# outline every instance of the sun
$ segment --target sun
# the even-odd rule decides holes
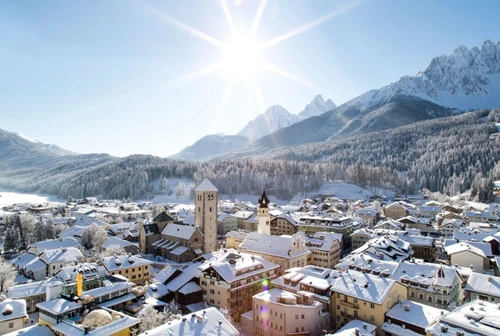
[[[261,68],[318,91],[328,91],[308,82],[279,67],[268,62],[262,55],[263,51],[306,31],[366,1],[367,0],[359,0],[315,20],[265,42],[261,43],[254,38],[268,0],[261,0],[256,14],[248,31],[238,29],[234,21],[226,0],[217,0],[220,4],[232,36],[231,40],[227,42],[222,41],[181,21],[151,6],[141,3],[143,7],[169,25],[175,26],[188,34],[206,42],[220,49],[222,53],[220,61],[186,75],[170,80],[169,84],[178,83],[185,80],[192,80],[216,72],[221,73],[230,78],[217,113],[221,111],[230,96],[236,82],[241,81],[249,82],[263,111],[265,106],[261,91],[255,74],[257,68]],[[235,5],[241,5],[243,0],[234,0]]]
[[[237,77],[246,81],[251,79],[256,69],[258,68],[262,61],[261,54],[261,47],[257,42],[254,37],[246,33],[242,33],[235,36],[225,45],[223,62],[224,72],[231,77]]]

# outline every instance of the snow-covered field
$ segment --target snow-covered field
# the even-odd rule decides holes
[[[43,194],[39,194],[21,193],[9,191],[1,190],[0,188],[0,206],[6,205],[10,205],[16,203],[34,203],[34,204],[50,202],[65,202],[65,200],[59,199],[56,196]]]
[[[318,190],[304,194],[303,193],[295,195],[292,200],[285,200],[279,199],[269,194],[270,201],[279,205],[285,205],[290,203],[297,202],[305,198],[310,198],[319,195],[332,195],[338,198],[354,200],[361,199],[366,201],[371,196],[377,194],[381,196],[384,195],[389,199],[394,198],[394,192],[377,189],[370,190],[348,183],[337,181],[331,181],[329,182],[325,182]],[[153,200],[160,203],[173,203],[188,204],[192,203],[188,196],[176,197],[175,192],[171,195],[159,195],[154,197]],[[260,195],[241,194],[233,195],[226,195],[222,194],[218,196],[220,200],[228,200],[232,201],[236,200],[244,202],[249,202],[256,204]]]
[[[371,196],[376,194],[380,195],[384,195],[389,199],[394,198],[394,193],[390,191],[377,189],[370,190],[362,188],[358,186],[338,181],[333,181],[329,182],[325,182],[318,190],[304,194],[298,194],[291,200],[284,200],[276,198],[272,195],[268,195],[271,202],[281,205],[297,202],[305,198],[310,198],[319,195],[332,195],[337,198],[354,200],[361,199],[366,201]],[[0,190],[0,205],[8,205],[16,203],[36,203],[34,204],[49,202],[65,202],[65,200],[59,199],[54,195],[21,193]],[[179,181],[173,181],[169,184],[173,190],[172,195],[157,195],[147,201],[154,201],[160,203],[170,203],[179,204],[179,208],[188,209],[192,209],[192,200],[187,196],[176,196],[175,191],[175,186]],[[226,195],[222,194],[218,196],[220,200],[237,200],[256,204],[260,195],[241,194],[235,195]],[[189,185],[192,181],[185,181],[185,185]]]

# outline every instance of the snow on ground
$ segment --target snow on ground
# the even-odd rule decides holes
[[[9,205],[16,203],[30,203],[37,204],[49,202],[65,202],[65,200],[59,199],[56,196],[44,194],[39,194],[21,193],[4,190],[0,188],[0,206]]]
[[[337,181],[327,181],[318,190],[307,193],[301,193],[294,196],[292,200],[287,200],[279,199],[272,195],[268,195],[271,202],[280,205],[285,205],[299,201],[305,198],[309,198],[321,195],[330,195],[342,199],[349,199],[354,200],[361,199],[366,201],[371,196],[376,194],[385,196],[389,199],[394,199],[394,192],[378,189],[367,189],[348,183]],[[0,190],[0,206],[9,205],[16,203],[33,203],[35,204],[49,202],[65,202],[65,200],[59,199],[54,195],[21,193]],[[152,201],[165,204],[170,203],[176,204],[175,209],[194,210],[193,200],[189,200],[189,196],[176,196],[175,191],[170,195],[157,195],[147,201]],[[243,194],[233,195],[228,195],[223,194],[219,195],[219,200],[235,200],[256,204],[260,195]],[[169,181],[169,187],[175,186],[181,179],[173,179]],[[187,187],[193,181],[183,181]]]
[[[489,207],[489,205],[484,203],[468,201],[464,202],[469,206],[475,209],[477,209],[483,211],[488,209]]]

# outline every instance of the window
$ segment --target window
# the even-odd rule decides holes
[[[210,294],[215,294],[215,291],[212,289],[210,289]]]
[[[357,319],[358,315],[358,311],[356,310],[354,310],[354,317],[356,317]]]
[[[371,315],[370,320],[371,321],[373,322],[375,319],[373,315]]]
[[[305,315],[303,313],[301,316],[302,319],[305,319]]]
[[[373,309],[375,308],[375,304],[374,303],[370,303],[370,308]]]
[[[11,322],[9,324],[9,329],[14,328],[14,324],[15,323]]]

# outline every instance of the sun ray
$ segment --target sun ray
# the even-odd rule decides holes
[[[267,62],[261,61],[260,65],[266,69],[284,77],[303,85],[318,91],[325,91],[325,89],[321,88],[302,79],[278,67]]]
[[[265,106],[261,91],[256,79],[255,75],[252,75],[251,78],[251,84],[253,88],[259,104],[259,108],[263,111],[265,110]]]
[[[306,31],[334,17],[362,3],[365,0],[360,0],[345,7],[337,10],[327,15],[309,23],[289,32],[279,36],[266,42],[262,44],[262,48],[267,48],[284,41],[290,38]]]
[[[235,23],[233,19],[230,11],[228,7],[227,2],[226,0],[220,0],[223,11],[230,29],[233,36],[236,36],[238,33]]]
[[[252,37],[255,34],[262,16],[262,15],[267,4],[267,0],[261,0],[258,10],[250,28],[249,33]]]
[[[223,111],[226,105],[226,104],[230,97],[235,84],[235,80],[233,80],[229,82],[228,86],[227,86],[220,104],[216,110],[215,117],[213,120],[212,126],[213,128],[214,124],[219,123]]]
[[[212,73],[223,68],[224,64],[223,62],[219,62],[199,70],[180,77],[172,80],[168,81],[168,85],[174,84],[199,77]]]
[[[217,39],[190,26],[174,18],[151,6],[146,4],[142,3],[145,9],[157,17],[161,19],[165,23],[176,26],[185,32],[193,36],[201,39],[213,45],[223,49],[225,48],[225,44]]]

